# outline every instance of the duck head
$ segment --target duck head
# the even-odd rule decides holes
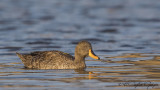
[[[87,41],[80,41],[77,45],[75,51],[75,59],[77,57],[81,58],[80,57],[84,58],[88,56],[89,56],[95,59],[101,59],[96,55],[95,55],[92,49],[92,48],[91,44]]]

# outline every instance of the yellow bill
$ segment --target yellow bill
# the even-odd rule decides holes
[[[89,56],[95,59],[101,59],[99,57],[95,55],[91,49],[89,49]]]

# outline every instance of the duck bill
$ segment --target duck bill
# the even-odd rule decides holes
[[[89,56],[95,59],[101,59],[99,57],[95,55],[93,51],[90,49],[89,50]]]

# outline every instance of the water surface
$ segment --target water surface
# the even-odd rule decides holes
[[[108,90],[119,90],[117,89],[126,90],[144,90],[148,89],[157,90],[160,88],[160,21],[160,4],[159,0],[88,0],[25,0],[0,0],[0,58],[0,89],[5,90],[26,90],[30,89],[41,90]],[[20,59],[16,56],[15,52],[27,52],[49,50],[60,50],[74,55],[74,48],[79,40],[86,40],[92,43],[94,52],[102,59],[100,60],[94,60],[91,58],[86,58],[87,69],[83,70],[47,70],[25,69]]]

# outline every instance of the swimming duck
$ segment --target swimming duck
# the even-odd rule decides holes
[[[32,52],[29,54],[24,54],[16,53],[18,57],[22,60],[23,63],[26,68],[45,69],[82,69],[86,68],[85,59],[85,57],[89,56],[95,59],[101,59],[97,56],[96,56],[92,50],[92,48],[91,44],[87,41],[80,41],[77,45],[75,49],[75,55],[74,57],[66,53],[59,51],[40,51]]]

